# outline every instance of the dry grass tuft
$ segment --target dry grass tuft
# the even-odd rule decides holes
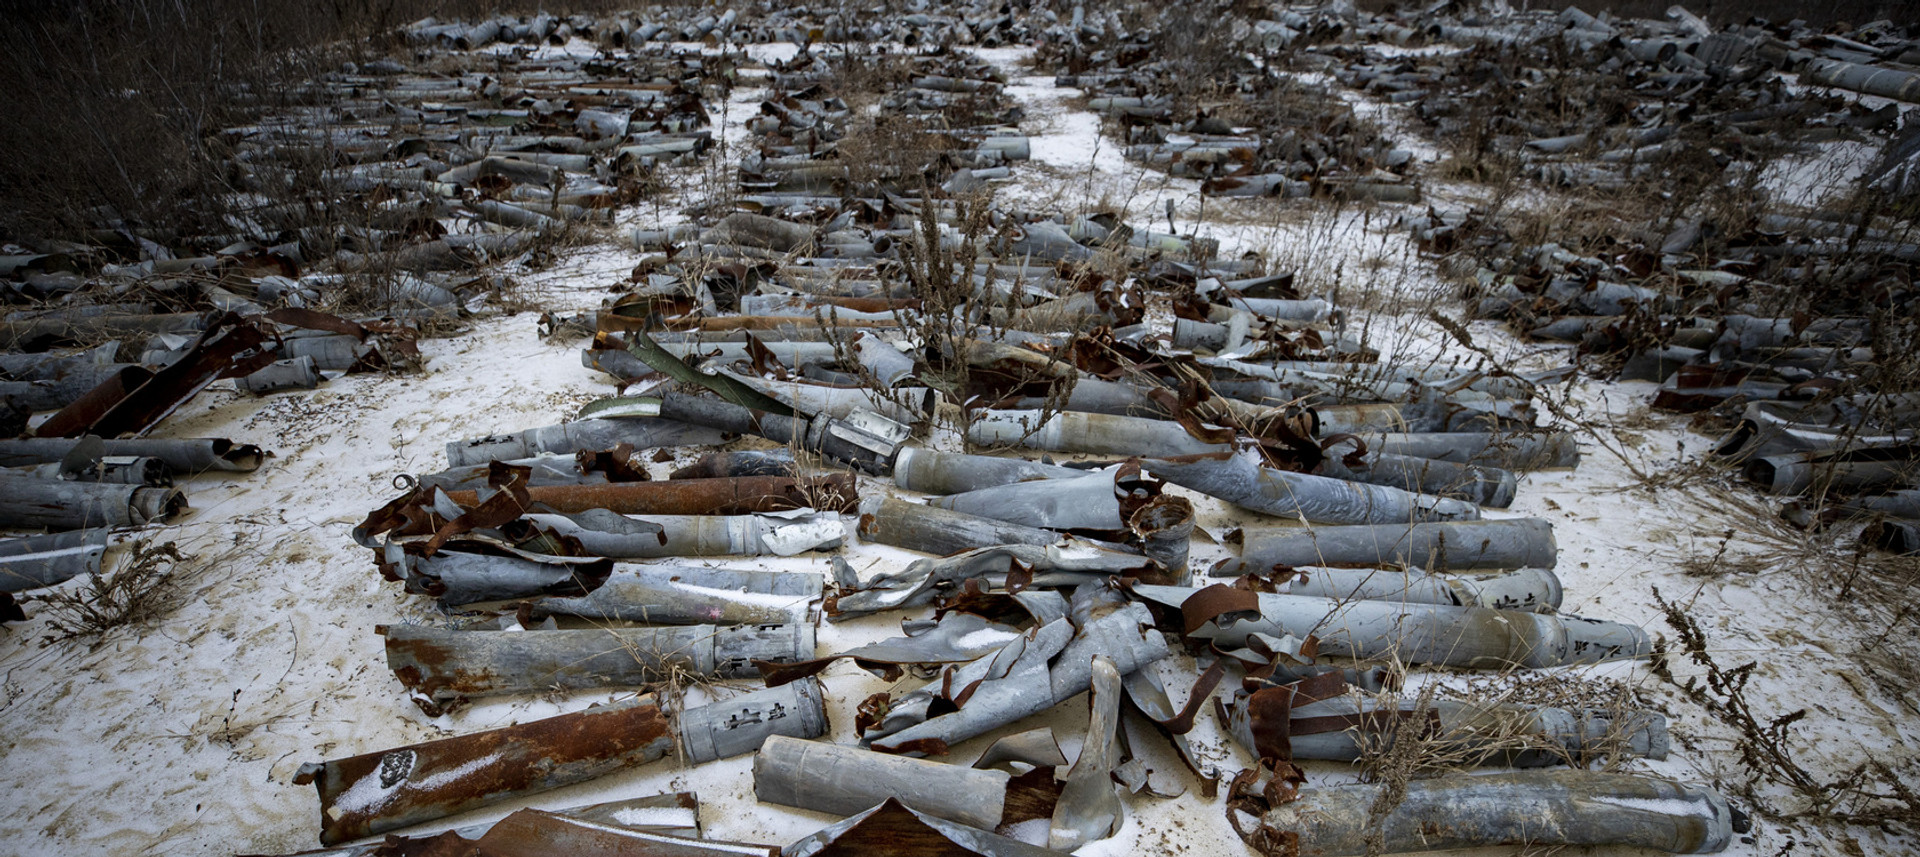
[[[48,644],[65,641],[97,638],[117,629],[139,625],[163,617],[178,605],[185,578],[196,568],[171,540],[154,546],[148,539],[133,543],[124,561],[116,568],[93,575],[79,589],[54,591],[41,600],[45,606],[40,616],[46,620],[50,633],[43,641]]]

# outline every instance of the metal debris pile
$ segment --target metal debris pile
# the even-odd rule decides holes
[[[1413,154],[1394,147],[1329,87],[1304,84],[1264,57],[1329,37],[1341,31],[1325,13],[1288,10],[1283,19],[1214,30],[1203,42],[1174,19],[1205,13],[1186,7],[1169,7],[1149,24],[1132,30],[1124,29],[1117,15],[1090,18],[1077,14],[1073,25],[1047,28],[1038,56],[1059,72],[1055,85],[1078,88],[1087,95],[1087,106],[1109,120],[1129,159],[1177,177],[1202,179],[1203,194],[1221,197],[1334,197],[1418,203],[1419,188],[1405,176]]]
[[[1604,192],[1661,187],[1658,204],[1646,210],[1613,205],[1608,233],[1547,243],[1518,240],[1512,218],[1467,210],[1434,210],[1406,221],[1423,250],[1479,261],[1466,297],[1480,318],[1500,319],[1533,341],[1573,343],[1589,367],[1622,380],[1658,382],[1653,408],[1695,415],[1695,429],[1721,438],[1710,453],[1771,495],[1795,498],[1784,515],[1799,526],[1851,525],[1863,548],[1913,553],[1916,509],[1909,494],[1920,481],[1909,427],[1920,382],[1906,366],[1920,330],[1913,324],[1914,270],[1920,251],[1909,228],[1875,218],[1906,186],[1912,145],[1889,145],[1854,197],[1825,201],[1804,214],[1705,203],[1700,194],[1751,185],[1793,148],[1840,139],[1882,139],[1899,124],[1899,104],[1885,99],[1873,108],[1855,92],[1920,102],[1920,88],[1899,85],[1914,75],[1893,66],[1920,55],[1920,41],[1882,21],[1843,35],[1759,22],[1713,32],[1678,6],[1668,22],[1599,20],[1575,9],[1477,28],[1429,27],[1434,38],[1471,44],[1470,50],[1416,66],[1386,58],[1343,72],[1351,85],[1403,94],[1438,135],[1483,135],[1480,146],[1521,163],[1530,179],[1570,187],[1606,206]],[[1569,116],[1557,107],[1571,90],[1592,91],[1596,109]],[[1786,87],[1773,72],[1790,69],[1825,90]]]
[[[1529,670],[1647,656],[1652,643],[1639,627],[1563,614],[1551,524],[1481,516],[1513,503],[1520,472],[1578,464],[1573,436],[1543,426],[1529,399],[1541,377],[1391,364],[1345,334],[1345,312],[1254,259],[1221,259],[1208,239],[1159,233],[1107,213],[1066,216],[1003,210],[929,172],[860,184],[834,154],[854,118],[812,56],[773,68],[776,91],[753,124],[762,146],[743,160],[737,209],[709,211],[706,225],[633,232],[647,258],[599,313],[541,319],[545,333],[591,336],[581,358],[622,388],[565,423],[448,443],[448,470],[420,476],[355,530],[384,577],[454,614],[451,624],[383,626],[389,667],[426,714],[438,716],[482,697],[630,686],[641,695],[582,711],[303,767],[322,800],[322,842],[333,845],[675,756],[690,765],[752,753],[760,800],[847,817],[781,852],[1051,854],[1112,836],[1129,800],[1211,796],[1227,781],[1231,819],[1256,849],[1289,840],[1328,853],[1360,853],[1365,815],[1305,826],[1292,813],[1354,798],[1304,784],[1295,760],[1357,761],[1413,718],[1469,748],[1469,763],[1536,769],[1607,754],[1665,755],[1665,719],[1657,714],[1456,702],[1425,708],[1396,693],[1406,666]],[[1468,779],[1457,788],[1514,796],[1502,811],[1457,826],[1460,845],[1504,841],[1526,827],[1535,841],[1628,842],[1689,852],[1723,848],[1741,819],[1712,790],[1647,776],[1531,771]],[[826,714],[841,660],[904,685],[861,699],[848,743],[832,743]],[[1198,503],[1233,510],[1239,556],[1199,570],[1190,558]],[[990,93],[993,81],[937,54],[912,66],[918,94]],[[897,638],[822,651],[819,625],[908,610]],[[1257,765],[1233,776],[1186,737],[1208,707]],[[597,807],[512,817],[456,836],[471,850],[530,823],[558,837]],[[1070,762],[1052,730],[1027,721],[1085,695],[1093,711],[1078,756]],[[790,555],[834,553],[828,575],[690,562],[694,558]],[[609,842],[641,836],[695,853],[772,850],[610,824]],[[751,681],[749,694],[679,704],[665,691],[681,678]],[[982,138],[948,134],[938,147],[948,168]],[[1569,816],[1565,829],[1535,833],[1529,824],[1545,810]],[[1525,735],[1525,750],[1485,742],[1494,732]]]
[[[1623,845],[1692,854],[1724,850],[1748,820],[1713,788],[1664,777],[1587,770],[1597,758],[1666,758],[1670,738],[1661,712],[1414,697],[1447,671],[1527,671],[1648,658],[1656,646],[1642,627],[1567,613],[1550,522],[1505,516],[1528,472],[1577,467],[1582,450],[1537,394],[1580,366],[1520,375],[1480,362],[1404,364],[1357,336],[1345,307],[1254,255],[1227,259],[1212,237],[1156,231],[1135,212],[1018,210],[991,195],[1032,152],[1006,72],[958,48],[1039,42],[1039,64],[1113,120],[1129,160],[1200,184],[1201,194],[1420,201],[1412,160],[1332,90],[1294,83],[1301,68],[1401,105],[1443,137],[1469,135],[1541,187],[1610,191],[1637,183],[1751,177],[1787,122],[1798,142],[1887,132],[1899,112],[1781,85],[1776,69],[1825,85],[1913,100],[1920,85],[1883,66],[1920,59],[1891,26],[1834,35],[1760,23],[1714,32],[1678,6],[1665,23],[1561,13],[1364,15],[1345,5],[1225,9],[1216,90],[1197,96],[1174,9],[1148,14],[929,0],[896,17],[744,7],[412,23],[399,32],[414,61],[375,60],[332,74],[219,137],[247,191],[220,236],[103,220],[99,247],[44,247],[0,259],[9,302],[0,387],[20,439],[0,441],[0,526],[56,532],[0,542],[0,594],[98,572],[111,530],[162,522],[186,508],[174,478],[259,467],[264,451],[223,441],[147,438],[186,401],[224,378],[253,393],[313,388],[335,373],[417,369],[419,339],[505,289],[498,265],[536,260],[565,233],[611,226],[613,213],[716,150],[708,106],[761,67],[769,89],[694,222],[622,228],[619,241],[643,256],[598,311],[540,316],[542,337],[585,340],[580,359],[613,388],[564,423],[448,440],[444,470],[404,475],[352,535],[421,621],[377,626],[396,685],[430,719],[494,698],[630,690],[607,704],[396,747],[352,746],[297,773],[319,798],[322,854],[973,854],[1003,857],[1064,853],[1115,836],[1137,802],[1219,798],[1234,829],[1258,854],[1360,855],[1496,845]],[[1470,307],[1532,339],[1578,343],[1584,365],[1662,384],[1654,404],[1728,420],[1720,448],[1809,525],[1869,514],[1864,540],[1915,551],[1914,379],[1890,372],[1886,348],[1913,338],[1883,313],[1911,303],[1914,243],[1871,219],[1673,208],[1614,236],[1570,247],[1523,238],[1510,213],[1433,207],[1400,220],[1424,252],[1471,261]],[[490,823],[419,835],[414,827],[643,766],[697,766],[750,755],[757,800],[843,818],[783,847],[706,839],[692,791],[583,805],[558,796]],[[1392,783],[1310,784],[1300,762],[1351,764],[1430,746],[1486,773]],[[899,635],[838,647],[842,629],[879,614],[900,619]],[[1071,759],[1048,715],[1084,704],[1090,713]],[[795,42],[797,53],[763,63],[735,46]],[[1196,562],[1214,520],[1232,557]],[[1207,717],[1233,747],[1202,746],[1193,731]],[[797,555],[822,558],[821,573],[766,567]],[[1590,95],[1597,108],[1569,115],[1555,105]],[[861,670],[894,686],[860,696]],[[593,58],[545,48],[597,43]]]

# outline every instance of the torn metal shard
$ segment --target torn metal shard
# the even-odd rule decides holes
[[[1118,574],[1158,576],[1164,571],[1152,560],[1144,556],[1105,550],[1084,543],[1070,542],[1043,546],[1014,544],[973,550],[944,557],[916,560],[900,571],[879,573],[859,588],[835,595],[828,610],[837,615],[853,615],[930,603],[940,589],[973,579],[986,579],[1003,589],[1007,575],[1015,571],[1016,563],[1035,574],[1033,582],[1039,585],[1061,585],[1092,581]]]
[[[328,762],[303,764],[293,782],[315,785],[321,801],[321,842],[330,845],[435,819],[516,796],[531,794],[597,777],[621,768],[656,760],[673,751],[669,721],[649,695],[627,701],[509,727],[402,747]]]
[[[1360,785],[1302,788],[1297,800],[1268,809],[1255,828],[1244,833],[1251,839],[1294,842],[1302,857],[1344,857],[1372,853],[1367,840],[1377,836],[1379,853],[1402,853],[1515,844],[1538,846],[1631,846],[1683,854],[1719,852],[1729,846],[1736,832],[1744,832],[1749,822],[1714,790],[1667,779],[1583,771],[1537,771],[1520,773],[1449,777],[1408,783],[1405,795],[1383,819],[1369,815],[1384,785]]]
[[[1053,850],[1070,851],[1088,843],[1114,835],[1123,820],[1124,810],[1113,781],[1113,772],[1120,759],[1116,741],[1122,691],[1121,676],[1112,659],[1095,653],[1091,666],[1091,715],[1079,756],[1068,774],[1053,815],[1048,844]]]
[[[879,751],[922,754],[921,746],[950,746],[1044,710],[1088,689],[1093,681],[1093,655],[1107,655],[1122,676],[1170,654],[1163,636],[1151,626],[1151,615],[1143,604],[1130,603],[1091,621],[1063,641],[1056,637],[1052,646],[1040,645],[1050,631],[1066,632],[1063,620],[1038,629],[1034,646],[1017,641],[992,659],[983,659],[953,671],[951,677],[915,693],[929,700],[949,680],[956,693],[969,688],[958,709],[927,718],[925,706],[895,706],[896,714],[862,735],[862,742]],[[1049,647],[1058,655],[1047,658]]]

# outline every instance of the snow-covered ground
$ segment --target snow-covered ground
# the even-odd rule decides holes
[[[199,476],[186,486],[195,510],[181,522],[130,536],[173,541],[198,559],[172,612],[148,626],[118,631],[93,644],[43,643],[44,624],[34,620],[1,629],[0,854],[183,855],[292,852],[315,847],[319,818],[313,788],[291,784],[298,765],[570,712],[629,693],[578,693],[477,704],[447,717],[425,718],[387,668],[376,624],[441,621],[428,602],[382,580],[349,529],[393,495],[396,475],[441,470],[448,441],[561,421],[613,388],[608,377],[582,367],[577,343],[543,343],[532,312],[483,314],[456,336],[424,341],[425,374],[347,376],[315,390],[260,398],[214,389],[162,424],[162,436],[234,438],[275,452],[258,473]],[[1713,554],[1729,529],[1742,527],[1713,482],[1654,489],[1633,472],[1674,472],[1709,444],[1680,417],[1646,412],[1650,384],[1580,382],[1568,394],[1575,415],[1615,426],[1624,458],[1591,443],[1578,469],[1527,475],[1514,505],[1488,517],[1540,516],[1555,523],[1568,611],[1667,631],[1652,592],[1688,605],[1725,665],[1761,661],[1747,693],[1764,717],[1809,708],[1789,736],[1807,766],[1832,775],[1868,758],[1897,763],[1920,749],[1920,713],[1909,685],[1886,678],[1913,647],[1914,623],[1901,624],[1876,643],[1887,622],[1872,606],[1839,601],[1832,585],[1785,566],[1738,576],[1688,577],[1681,560]],[[1015,81],[1007,92],[1026,106],[1034,156],[998,194],[1011,207],[1069,213],[1115,207],[1164,227],[1164,201],[1173,200],[1179,228],[1221,238],[1225,256],[1255,251],[1315,288],[1440,291],[1433,267],[1413,254],[1390,205],[1321,213],[1306,201],[1202,200],[1196,184],[1128,164],[1096,115],[1072,107],[1077,94],[1024,67],[1025,49],[981,51]],[[522,806],[556,807],[677,790],[697,791],[707,836],[784,845],[837,819],[755,801],[748,756],[686,769],[666,761],[435,823],[434,830],[501,817]],[[1731,733],[1636,663],[1567,670],[1577,680],[1619,679],[1672,719],[1674,756],[1633,768],[1725,787],[1742,779]],[[1082,855],[1247,853],[1218,799],[1132,797],[1119,835],[1081,848]],[[565,250],[545,271],[512,271],[528,304],[561,313],[596,308],[641,256],[613,242]],[[1762,822],[1728,853],[1913,854],[1912,840],[1873,829],[1838,837]],[[851,742],[854,705],[888,684],[844,662],[825,672],[834,741]],[[897,634],[899,614],[821,626],[823,654]],[[1376,318],[1375,344],[1431,353],[1453,348],[1424,322]],[[1489,323],[1471,325],[1477,340],[1533,369],[1565,363],[1566,351],[1520,343]],[[1202,755],[1231,771],[1251,764],[1206,715],[1192,736]],[[1024,725],[1055,727],[1070,758],[1076,755],[1087,706],[1075,699]],[[718,136],[738,145],[758,97],[749,79],[734,94]],[[864,576],[905,563],[907,552],[852,542],[845,557]],[[829,554],[687,563],[827,572]],[[1191,493],[1213,539],[1249,516]],[[623,226],[651,227],[682,219],[672,206],[649,201],[621,214]],[[1179,655],[1156,665],[1181,703],[1194,663]],[[1307,764],[1315,785],[1356,780],[1349,765]],[[1196,538],[1195,568],[1230,554],[1226,546]],[[970,760],[991,738],[955,746],[952,758]],[[682,176],[682,195],[698,194],[696,169]],[[861,478],[862,493],[894,490],[887,482]],[[678,465],[654,463],[656,478]]]

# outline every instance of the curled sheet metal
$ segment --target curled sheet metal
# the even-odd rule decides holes
[[[915,810],[890,797],[878,806],[825,828],[786,846],[781,857],[811,857],[821,855],[976,855],[980,857],[1057,857],[1057,852]]]
[[[650,696],[509,727],[402,747],[328,762],[303,764],[293,782],[315,785],[321,801],[321,842],[330,845],[427,821],[504,800],[591,779],[624,767],[658,760],[672,751],[674,744],[668,720]]]
[[[876,750],[917,755],[940,753],[957,743],[1047,709],[1091,687],[1094,654],[1107,655],[1122,675],[1169,655],[1164,637],[1152,627],[1152,617],[1144,605],[1130,603],[1114,608],[1074,630],[1066,620],[1058,620],[1031,631],[1029,637],[1014,641],[993,656],[945,671],[934,683],[888,704],[884,717],[862,732],[862,742]],[[959,708],[931,716],[935,699]]]
[[[1370,853],[1369,838],[1378,837],[1378,853],[1404,853],[1516,844],[1539,846],[1629,846],[1683,854],[1720,852],[1749,827],[1748,820],[1714,790],[1668,779],[1586,771],[1533,771],[1529,772],[1417,780],[1407,784],[1404,798],[1382,819],[1370,814],[1384,785],[1368,784],[1300,789],[1296,800],[1265,810],[1256,829],[1240,831],[1250,841],[1285,843],[1289,852],[1308,857],[1348,857]]]
[[[779,572],[658,565],[621,566],[593,591],[581,597],[546,597],[529,602],[522,610],[523,624],[553,615],[663,625],[719,624],[724,625],[807,624],[813,620],[812,603],[821,597],[825,582],[820,574],[805,572]]]
[[[99,574],[102,560],[111,530],[104,528],[93,528],[0,541],[0,592],[11,593],[56,585],[80,574]]]
[[[1035,584],[1063,585],[1125,574],[1159,577],[1164,571],[1148,557],[1103,550],[1077,543],[1064,545],[1010,545],[974,550],[946,557],[915,560],[899,572],[882,572],[856,590],[837,593],[826,607],[833,615],[854,615],[932,603],[938,592],[968,580],[984,578],[1004,584],[1006,576],[1020,569],[1032,573]]]
[[[1307,596],[1257,593],[1258,616],[1251,616],[1236,603],[1232,611],[1186,616],[1189,636],[1228,646],[1240,645],[1252,635],[1318,637],[1321,653],[1365,659],[1396,657],[1406,662],[1485,669],[1538,668],[1643,657],[1651,652],[1651,640],[1643,628],[1568,615],[1550,616],[1520,611],[1404,602],[1356,600],[1346,601]],[[1199,590],[1138,584],[1130,588],[1138,596],[1171,607],[1181,607],[1201,593],[1212,595],[1227,590],[1225,583]]]
[[[1258,452],[1250,451],[1187,456],[1176,459],[1148,459],[1142,464],[1155,475],[1173,483],[1263,514],[1330,524],[1383,524],[1411,521],[1476,520],[1481,515],[1477,506],[1461,500],[1414,493],[1399,489],[1280,470],[1262,465]]]
[[[532,487],[527,490],[531,502],[545,505],[549,510],[567,515],[599,508],[621,514],[737,515],[805,508],[834,512],[852,512],[858,505],[857,487],[853,474],[841,473],[822,476],[799,477],[748,477]],[[478,501],[473,491],[452,491],[447,496],[455,503],[470,507]]]
[[[700,625],[652,628],[603,628],[587,630],[488,631],[443,629],[406,625],[378,626],[375,631],[384,636],[388,666],[431,717],[443,715],[473,697],[558,690],[640,686],[669,679],[679,672],[706,678],[739,678],[757,674],[755,663],[786,663],[813,657],[815,637],[811,624],[727,626]]]
[[[755,795],[761,801],[842,816],[856,815],[890,798],[924,813],[986,830],[994,830],[1002,823],[1010,774],[875,752],[864,748],[776,736],[767,739],[755,759],[753,771]]]
[[[1122,690],[1121,676],[1112,659],[1095,653],[1091,666],[1091,715],[1080,754],[1067,776],[1052,818],[1048,846],[1055,851],[1072,851],[1083,845],[1113,835],[1124,820],[1124,809],[1112,778],[1120,756],[1117,738]]]
[[[1266,573],[1278,566],[1383,567],[1396,565],[1423,568],[1434,572],[1531,568],[1551,569],[1556,566],[1558,553],[1551,523],[1541,518],[1339,526],[1246,528],[1240,531],[1242,550],[1240,559],[1222,561],[1211,573],[1215,576],[1234,576],[1246,573]]]
[[[675,716],[680,755],[689,764],[697,764],[754,752],[771,736],[780,735],[803,739],[820,738],[829,728],[821,683],[816,678],[808,677],[776,687],[771,687],[681,711]]]

